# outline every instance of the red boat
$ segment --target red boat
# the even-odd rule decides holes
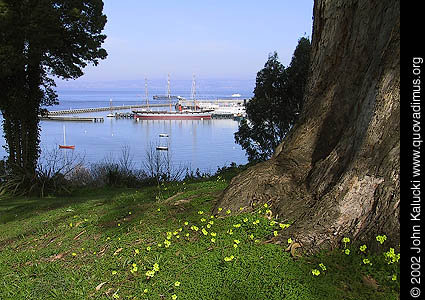
[[[65,135],[66,137],[65,129],[65,125],[63,125],[63,131],[64,139],[64,143],[63,145],[59,145],[59,148],[62,149],[75,149],[75,146],[73,145],[66,145],[66,140]]]
[[[59,148],[64,149],[75,149],[75,146],[73,145],[59,145]]]
[[[135,119],[146,120],[211,120],[211,112],[193,111],[133,111],[135,114]]]

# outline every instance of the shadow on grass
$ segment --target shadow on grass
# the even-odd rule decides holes
[[[35,197],[20,197],[0,198],[0,224],[5,224],[12,221],[17,221],[30,218],[41,213],[67,206],[79,204],[89,201],[100,201],[107,202],[114,198],[117,195],[128,189],[110,188],[100,188],[96,189],[91,189],[75,191],[71,195],[63,196],[39,198]]]

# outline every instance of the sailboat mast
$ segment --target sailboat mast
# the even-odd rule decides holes
[[[195,74],[193,74],[192,85],[192,89],[191,93],[192,93],[191,97],[194,103],[194,107],[196,111],[196,85]]]
[[[63,125],[63,135],[64,145],[66,145],[66,136],[65,129],[65,125]]]
[[[145,76],[145,97],[148,110],[149,110],[149,106],[148,95],[147,78]]]

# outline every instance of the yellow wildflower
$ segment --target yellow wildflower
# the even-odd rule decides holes
[[[228,257],[226,257],[223,259],[227,262],[230,261],[234,259],[234,256],[232,255]]]
[[[159,271],[159,264],[157,263],[156,262],[153,266],[153,270],[155,271]]]
[[[148,277],[153,277],[155,275],[155,271],[151,270],[148,271],[144,274]]]

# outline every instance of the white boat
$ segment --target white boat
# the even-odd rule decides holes
[[[235,106],[221,107],[220,107],[214,110],[212,114],[215,115],[233,115],[231,116],[240,115],[244,115],[246,114],[246,110],[244,106],[243,106],[233,105]]]
[[[168,137],[169,135],[165,133],[161,133],[160,135],[159,133],[159,137]]]
[[[198,103],[197,104],[197,105],[200,109],[205,111],[208,110],[213,110],[218,109],[221,107],[217,104],[214,104],[209,102],[205,103],[200,102]]]
[[[157,145],[156,150],[168,151],[168,147],[166,146],[158,146]]]
[[[232,97],[241,97],[241,94],[237,93],[233,94],[232,93]]]

